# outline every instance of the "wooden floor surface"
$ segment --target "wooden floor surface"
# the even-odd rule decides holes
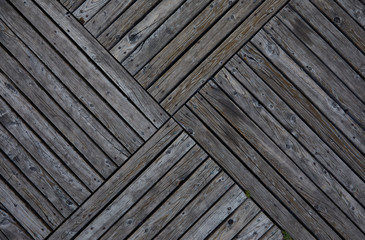
[[[360,0],[72,0],[0,0],[0,239],[213,239],[365,239],[365,2]]]

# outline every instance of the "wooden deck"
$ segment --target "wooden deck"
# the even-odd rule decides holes
[[[129,0],[0,0],[0,239],[173,239],[262,239],[365,239],[365,2],[361,0]]]

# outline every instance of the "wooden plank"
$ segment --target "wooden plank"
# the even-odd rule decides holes
[[[294,34],[324,62],[346,85],[364,104],[365,100],[365,93],[361,90],[365,88],[365,82],[358,73],[354,71],[351,67],[334,49],[311,28],[288,4],[277,16]]]
[[[307,21],[312,27],[338,51],[358,73],[365,79],[365,67],[364,69],[365,55],[352,44],[349,44],[349,41],[344,34],[343,34],[312,4],[308,1],[292,0],[289,4],[299,13],[301,17]]]
[[[31,209],[7,186],[2,177],[0,177],[0,202],[6,209],[26,230],[34,239],[44,239],[51,232],[48,226],[42,222],[42,221],[39,217],[35,215]]]
[[[5,155],[7,155],[10,161],[18,167],[23,173],[47,198],[56,208],[65,218],[75,210],[77,206],[73,200],[67,194],[43,168],[36,162],[10,134],[0,125],[1,147]],[[52,220],[58,222],[56,223],[60,223],[60,220],[54,219]],[[53,214],[50,216],[54,216]]]
[[[65,8],[66,8],[71,12],[72,12],[80,6],[84,0],[59,0]]]
[[[234,4],[235,4],[237,0],[230,1],[228,0],[215,0],[207,7],[187,26],[165,47],[136,74],[135,77],[142,85],[142,86],[146,88],[160,76],[162,72],[166,69],[182,54],[206,31]]]
[[[247,199],[243,204],[238,207],[225,221],[225,222],[218,227],[207,239],[213,240],[218,239],[233,239],[256,215],[260,212],[260,208],[250,199]]]
[[[126,190],[119,194],[115,200],[111,203],[84,229],[77,235],[76,239],[80,240],[83,239],[91,239],[89,238],[97,239],[108,229],[135,204],[138,200],[142,198],[145,193],[164,175],[194,146],[194,142],[187,134],[183,133],[146,169],[137,179],[136,179],[128,186]]]
[[[357,0],[336,0],[337,3],[344,8],[347,13],[351,15],[364,29],[365,27],[365,14],[364,16],[365,10],[365,5],[359,1]]]
[[[22,227],[4,208],[1,203],[0,210],[0,239],[7,240],[18,239],[27,240],[31,240],[32,238]]]
[[[11,162],[0,150],[0,174],[15,191],[34,209],[47,225],[49,225],[51,229],[55,228],[62,222],[64,218],[56,209],[26,178]],[[1,132],[5,130],[0,125]]]
[[[36,56],[25,46],[25,45],[4,24],[0,19],[0,30],[3,34],[0,37],[0,41],[8,51],[10,51],[13,55],[34,78],[53,98],[68,114],[95,142],[117,165],[121,165],[127,158],[130,155],[126,149],[102,126],[68,90],[60,82]],[[61,66],[63,69],[69,66]],[[75,81],[74,79],[70,80]]]
[[[123,92],[158,129],[160,126],[168,120],[168,116],[158,103],[154,101],[126,70],[113,58],[82,26],[69,16],[66,18],[61,17],[66,14],[60,5],[54,2],[50,2],[41,0],[36,0],[42,7],[52,18],[56,20],[63,30],[69,33],[69,35],[85,52],[105,73]],[[118,99],[119,107],[122,99]],[[138,9],[138,12],[142,9]]]
[[[110,0],[85,0],[74,12],[73,10],[73,15],[83,24],[88,22],[97,12],[107,4]],[[125,1],[122,2],[125,3]]]
[[[283,0],[276,1],[272,0],[267,0],[254,11],[234,32],[207,57],[205,59],[199,66],[197,66],[193,72],[187,76],[179,86],[163,100],[161,104],[168,113],[172,114],[184,104],[202,84],[204,84],[212,75],[216,71],[227,61],[271,18],[287,1]]]
[[[262,238],[259,239],[262,240],[283,240],[283,236],[280,230],[277,226],[273,226]]]
[[[8,80],[6,76],[0,73],[0,91],[2,96],[22,118],[48,145],[61,159],[63,159],[65,164],[69,166],[72,170],[91,190],[95,190],[101,183],[101,178],[85,161],[73,148],[41,115],[33,106],[29,105],[29,103]]]
[[[220,223],[224,221],[227,217],[241,205],[247,198],[242,190],[235,184],[235,185],[222,196],[222,198],[217,201],[215,205],[208,210],[185,234],[180,239],[192,239],[205,238],[218,227]]]
[[[361,50],[364,55],[365,52],[365,32],[363,28],[359,25],[338,5],[332,1],[326,0],[311,0],[312,3],[325,15],[330,19],[331,23],[337,26],[356,46]]]
[[[110,49],[110,53],[119,61],[124,61],[126,57],[128,57],[130,53],[136,49],[139,44],[143,41],[177,9],[185,0],[163,0],[146,15],[141,21],[125,34],[125,36],[118,41],[114,46],[114,47]]]
[[[257,49],[250,43],[249,43],[238,53],[245,61],[265,82],[265,84],[260,84],[260,88],[265,87],[265,94],[271,94],[267,97],[276,96],[268,89],[267,85],[271,87],[286,103],[290,107],[295,110],[298,114],[329,146],[357,172],[361,176],[363,180],[365,179],[364,170],[365,170],[364,157],[343,135],[339,130],[332,125],[323,115],[323,114],[313,107],[311,103],[299,92],[295,88]],[[294,128],[294,132],[299,135],[299,132]],[[257,94],[258,99],[262,97]],[[273,105],[270,101],[269,106]],[[289,119],[293,124],[294,122]]]
[[[71,239],[90,221],[108,204],[110,200],[117,196],[139,173],[155,159],[165,147],[169,145],[182,130],[173,120],[170,120],[154,134],[149,141],[144,144],[134,155],[103,184],[91,197],[87,200],[62,224],[49,236],[49,240],[56,239],[54,240],[63,239]]]
[[[54,101],[43,91],[26,71],[10,56],[6,53],[4,49],[0,48],[0,65],[4,70],[4,71],[12,81],[34,104],[56,127],[85,157],[99,172],[103,177],[107,177],[115,170],[116,166],[98,147],[83,131],[82,129],[77,126],[75,122],[70,119]]]
[[[207,156],[206,154],[199,146],[195,145],[168,173],[145,194],[142,198],[101,237],[101,239],[116,239],[114,238],[124,239],[136,228],[143,223],[144,220],[171,194],[189,179],[193,172],[200,165],[206,160]]]
[[[221,169],[213,162],[210,158],[205,164],[201,165],[187,181],[167,200],[163,204],[160,208],[142,224],[128,239],[153,239],[154,236],[187,205],[188,202],[192,199],[219,173]]]
[[[115,87],[111,80],[90,61],[84,54],[66,35],[61,29],[57,26],[31,1],[25,1],[14,0],[13,2],[20,12],[27,10],[25,16],[35,27],[69,62],[99,93],[132,127],[142,138],[146,140],[155,132],[155,128],[151,122],[139,111],[119,89]],[[60,27],[64,28],[64,31],[80,40],[86,39],[82,44],[78,41],[75,42],[84,50],[95,51],[89,45],[90,41],[87,37],[91,35],[77,22],[73,26],[70,22],[76,19],[69,17],[65,18],[61,11],[65,11],[65,9],[55,1],[50,2],[48,1],[44,3],[38,2],[45,11],[52,12],[58,16],[51,16],[62,21],[57,23]],[[79,26],[86,34],[81,34],[74,26]],[[128,88],[128,91],[136,95],[132,90],[134,88]],[[118,80],[122,83],[119,73]],[[97,58],[102,58],[102,55],[97,55]],[[60,9],[54,9],[57,5]],[[153,104],[149,105],[152,109]],[[107,61],[102,63],[106,65]],[[96,45],[101,48],[100,44]],[[93,37],[92,41],[96,41]]]
[[[291,31],[282,24],[278,18],[274,17],[264,28],[273,38],[275,41],[285,52],[290,53],[290,57],[302,68],[305,69],[306,74],[307,74],[326,92],[328,96],[339,104],[342,109],[346,110],[346,114],[350,115],[361,128],[365,129],[365,107],[364,103],[361,102],[323,62],[306,47],[298,38],[293,35]]]
[[[308,232],[303,226],[276,198],[272,193],[267,190],[264,186],[239,160],[210,132],[202,122],[198,120],[196,116],[188,109],[184,106],[176,113],[174,117],[192,136],[203,148],[207,150],[212,157],[222,166],[243,189],[249,190],[252,196],[263,209],[265,209],[272,218],[275,219],[278,224],[286,229],[290,229],[290,233],[297,239],[314,239],[311,233]],[[334,239],[339,238],[334,234],[325,234],[321,236],[333,236]],[[279,194],[275,186],[274,190],[275,194]],[[259,176],[263,179],[266,178],[264,174]],[[316,232],[316,235],[321,235],[321,232]],[[299,201],[300,197],[295,200],[295,202]],[[318,227],[318,223],[316,223],[315,229]],[[268,182],[271,184],[274,182],[270,181]],[[311,221],[315,221],[315,219],[311,219]],[[321,228],[322,231],[325,228]]]
[[[148,38],[141,42],[140,46],[131,53],[121,64],[128,70],[128,72],[134,75],[149,61],[172,39],[193,19],[195,18],[198,13],[210,3],[210,0],[196,1],[192,0],[188,0],[180,6],[164,23],[159,26],[157,30],[152,33]],[[176,52],[176,45],[175,50]]]
[[[362,229],[365,224],[365,210],[328,172],[325,168],[318,163],[305,149],[301,147],[297,141],[272,121],[261,121],[260,117],[254,121],[231,101],[218,87],[214,82],[210,81],[199,91],[207,99],[207,102],[201,101],[208,110],[208,101],[218,112],[209,111],[210,114],[216,115],[220,114],[225,118],[228,123],[220,121],[221,125],[230,123],[261,155],[267,159],[277,172],[281,173],[284,177],[295,189],[300,194],[316,209],[318,213],[336,228],[340,233],[342,229],[351,229],[361,235],[361,233],[350,220],[356,223],[358,228]],[[351,235],[348,232],[343,234]],[[273,132],[274,127],[277,132]],[[331,201],[332,199],[336,204]]]
[[[269,218],[263,213],[261,212],[253,219],[251,223],[242,230],[235,238],[239,240],[247,239],[253,240],[257,240],[261,238],[273,224]]]
[[[226,66],[230,66],[230,70],[237,69],[233,73],[241,83],[250,86],[250,91],[258,95],[265,92],[264,96],[260,99],[254,96],[244,87],[225,69],[219,72],[215,77],[217,83],[235,102],[240,108],[245,110],[246,114],[272,138],[270,139],[276,139],[278,146],[287,151],[292,151],[287,155],[298,159],[311,159],[311,164],[315,165],[308,168],[318,168],[309,174],[317,173],[316,174],[323,175],[323,170],[330,171],[325,174],[330,179],[334,177],[361,203],[365,201],[365,193],[359,190],[365,187],[364,182],[331,150],[331,154],[327,153],[330,149],[326,147],[324,142],[316,136],[314,132],[309,129],[301,119],[282,102],[279,101],[278,97],[265,88],[260,86],[261,80],[248,67],[242,60],[238,60],[234,57]],[[259,102],[259,101],[267,107],[266,110]],[[356,186],[355,189],[350,186]],[[289,148],[285,145],[288,143]]]
[[[234,183],[230,177],[223,171],[216,175],[212,181],[192,200],[168,223],[156,237],[156,239],[178,239],[209,209],[213,206],[216,201],[226,192],[231,188]]]
[[[240,1],[231,8],[214,26],[206,33],[181,57],[177,61],[174,65],[170,68],[148,88],[148,92],[159,102],[163,99],[202,61],[208,56],[210,52],[218,46],[240,23],[250,15],[252,11],[258,7],[263,1],[253,1],[243,0],[245,1]]]
[[[2,99],[0,99],[0,122],[17,140],[32,157],[41,165],[40,169],[44,168],[47,172],[70,196],[77,204],[81,204],[90,194],[89,190],[63,163],[60,158],[57,157],[55,153],[50,150],[47,146],[31,129]],[[67,200],[68,198],[63,196],[63,198]],[[46,195],[50,196],[47,191]]]
[[[98,41],[108,50],[116,44],[127,32],[130,29],[146,15],[161,0],[136,1],[127,9],[125,9],[129,6],[124,4],[126,3],[116,0],[111,2],[87,24],[86,23],[86,27],[93,35],[97,37]],[[131,4],[133,1],[127,1],[126,4]]]
[[[293,82],[298,90],[302,91],[307,98],[311,99],[311,103],[317,108],[324,113],[325,116],[337,127],[342,131],[345,136],[363,153],[365,153],[365,140],[362,129],[358,125],[333,99],[329,97],[325,91],[319,87],[301,67],[297,65],[291,57],[284,52],[282,48],[277,45],[272,38],[262,31],[261,31],[252,38],[252,43],[279,69]]]

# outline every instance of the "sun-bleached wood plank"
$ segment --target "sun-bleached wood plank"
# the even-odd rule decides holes
[[[262,240],[283,240],[283,236],[281,230],[276,226],[272,226],[274,227],[271,227],[267,233],[261,238],[259,239]]]
[[[265,234],[273,225],[271,221],[265,214],[261,212],[236,236],[234,237],[238,240],[242,240],[246,239],[253,240],[257,240]]]
[[[234,4],[238,1],[236,0],[231,1],[227,0],[215,0],[207,7],[166,46],[142,68],[134,77],[146,88],[158,78],[164,70],[168,68],[170,64],[171,64],[184,52],[208,29]]]
[[[33,238],[37,240],[40,239],[44,239],[51,231],[47,225],[43,223],[41,219],[36,215],[34,213],[7,185],[4,181],[2,177],[0,177],[0,202],[6,209],[27,231]]]
[[[123,166],[119,169],[82,205],[62,224],[51,234],[49,238],[50,240],[67,239],[71,239],[97,215],[110,201],[112,199],[122,190],[147,166],[159,155],[161,151],[171,143],[179,134],[182,130],[173,120],[169,120],[152,136],[150,140],[143,145]]]
[[[149,61],[180,31],[193,19],[194,19],[199,12],[210,3],[210,0],[204,0],[200,1],[188,0],[181,5],[164,23],[159,26],[157,30],[152,33],[147,39],[141,42],[140,46],[131,53],[121,64],[128,70],[128,72],[134,75]],[[175,52],[177,47],[175,46]],[[188,36],[192,37],[191,35]]]
[[[200,65],[196,67],[194,71],[185,78],[182,83],[169,94],[161,103],[165,110],[171,114],[181,107],[193,94],[196,90],[210,78],[215,71],[216,71],[244,45],[267,21],[282,7],[288,2],[284,0],[273,1],[275,0],[267,0],[261,5],[221,44],[207,57],[204,60]]]
[[[281,226],[283,226],[287,229],[290,229],[292,235],[297,239],[315,239],[290,212],[278,201],[251,172],[243,165],[241,161],[234,156],[206,127],[188,108],[184,106],[176,113],[174,117],[192,136],[204,149],[209,152],[212,157],[214,157],[219,163],[243,189],[249,190],[252,196],[259,205],[266,210],[271,217]],[[336,235],[331,234],[336,240]],[[326,233],[322,236],[328,236]],[[275,187],[275,192],[278,192]],[[318,224],[315,224],[317,229]],[[262,174],[261,177],[265,177]],[[316,234],[322,234],[316,232]]]
[[[72,12],[80,6],[84,0],[59,0],[61,4],[71,12]]]
[[[102,240],[119,238],[124,239],[148,217],[165,199],[189,179],[196,168],[204,162],[208,155],[198,146],[196,145],[157,183],[122,217],[101,237]]]
[[[2,204],[0,204],[0,239],[6,240],[17,239],[27,240],[31,240],[32,238],[22,227],[4,208]]]
[[[74,12],[73,10],[73,15],[82,23],[84,24],[85,23],[95,15],[100,9],[104,7],[104,5],[108,3],[110,1],[108,0],[85,0]],[[125,1],[122,2],[125,3]]]

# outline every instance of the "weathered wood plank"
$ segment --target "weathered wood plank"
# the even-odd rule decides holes
[[[365,51],[365,33],[364,29],[355,22],[344,10],[333,1],[325,0],[311,0],[312,3],[324,14],[330,19],[331,23],[338,27],[362,52],[364,55]]]
[[[289,4],[299,13],[301,17],[307,21],[316,31],[334,47],[363,78],[365,78],[365,55],[358,49],[352,44],[349,41],[344,34],[343,34],[312,4],[308,1],[292,0]]]
[[[64,239],[71,239],[92,219],[122,190],[147,166],[156,158],[165,147],[169,145],[182,130],[173,120],[170,120],[162,126],[150,139],[119,169],[83,204],[62,224],[50,235],[49,239],[53,240]]]
[[[163,100],[161,104],[167,112],[171,114],[176,111],[192,96],[195,91],[211,77],[213,73],[219,69],[226,61],[233,56],[235,52],[239,50],[252,36],[288,1],[284,0],[280,0],[276,1],[272,0],[267,0],[254,11],[234,32],[207,57],[205,59],[199,66],[197,66],[193,72],[187,76],[179,86]]]
[[[251,221],[235,238],[239,240],[249,239],[252,240],[257,240],[261,238],[273,224],[269,218],[263,213],[261,212]]]
[[[47,225],[49,225],[51,229],[55,229],[63,220],[64,218],[56,209],[26,178],[11,162],[0,150],[0,174],[15,191],[34,209]],[[6,131],[1,126],[0,124],[0,131]]]
[[[89,190],[62,162],[42,141],[27,125],[1,98],[0,101],[0,122],[14,137],[24,148],[39,164],[39,169],[44,168],[47,173],[60,185],[77,204],[81,204],[90,194]],[[57,192],[59,197],[64,201],[70,200],[66,195],[62,195],[61,192],[56,189],[57,191],[49,191],[51,192]],[[49,192],[48,188],[40,187],[48,197],[53,196]],[[51,186],[55,185],[52,179],[51,184],[45,184]],[[35,183],[36,187],[40,182],[36,180]],[[65,205],[65,209],[69,209],[69,205]],[[71,210],[75,210],[74,206]],[[28,159],[32,159],[30,156]],[[72,201],[68,202],[72,204]]]
[[[332,99],[340,105],[342,109],[346,110],[346,114],[350,115],[358,124],[361,129],[365,129],[365,106],[341,81],[320,59],[313,54],[311,52],[298,38],[294,36],[290,30],[283,25],[278,18],[274,17],[264,28],[266,32],[270,34],[278,45],[286,52],[290,53],[290,57],[314,80],[327,94]],[[363,81],[364,85],[365,81]]]
[[[244,202],[247,198],[242,190],[235,184],[232,188],[227,191],[197,222],[180,238],[183,239],[197,239],[202,238],[204,239],[216,228],[233,212]]]
[[[101,183],[102,178],[97,174],[73,148],[53,127],[50,123],[46,121],[36,109],[32,106],[29,103],[13,85],[9,81],[6,76],[0,73],[0,91],[2,96],[22,118],[50,147],[72,170],[91,190],[95,190]]]
[[[311,28],[288,4],[277,16],[294,34],[324,62],[346,85],[364,104],[365,100],[365,92],[361,90],[365,88],[365,82],[358,73],[354,71],[351,67],[334,49]]]
[[[95,14],[109,2],[109,0],[85,0],[74,12],[73,10],[73,15],[83,24],[88,22]],[[122,2],[125,3],[125,1]]]
[[[209,131],[203,123],[199,121],[195,115],[190,110],[184,106],[175,114],[175,118],[192,136],[202,147],[208,151],[213,158],[223,167],[242,188],[249,190],[255,201],[273,217],[279,225],[289,229],[292,235],[297,239],[314,239],[311,233],[309,233],[297,219],[278,201],[251,172]],[[329,236],[333,236],[334,239],[339,238],[334,234],[330,234]],[[277,187],[276,185],[274,192],[278,193]],[[266,178],[265,175],[260,175],[260,178]],[[270,186],[274,181],[269,181]],[[296,203],[300,197],[295,200]],[[318,227],[317,223],[315,227],[316,229]],[[321,236],[321,233],[315,233]],[[322,236],[328,236],[327,233]],[[311,218],[311,222],[315,219]],[[234,145],[238,144],[236,141]]]
[[[135,75],[135,78],[146,88],[158,78],[164,70],[168,68],[170,64],[171,64],[184,52],[208,29],[232,6],[232,4],[235,4],[237,0],[230,1],[228,0],[215,0],[207,7],[166,46]]]
[[[100,149],[91,139],[86,136],[82,129],[77,126],[75,122],[70,119],[54,101],[48,96],[46,92],[41,89],[31,76],[10,56],[6,53],[4,49],[0,48],[0,66],[12,81],[34,104],[56,127],[85,157],[97,170],[103,177],[107,177],[115,170],[116,166]]]
[[[128,57],[131,52],[136,49],[138,45],[142,42],[170,16],[185,0],[163,0],[136,25],[130,30],[125,34],[125,36],[118,41],[113,48],[110,49],[110,53],[119,61],[124,61],[126,57]]]
[[[357,198],[360,203],[365,202],[365,193],[359,190],[365,187],[364,183],[331,149],[331,154],[327,153],[330,149],[308,128],[303,121],[282,102],[277,99],[278,97],[262,86],[260,80],[248,67],[245,63],[235,57],[225,66],[229,66],[231,70],[236,69],[233,73],[242,83],[250,87],[250,91],[259,95],[260,91],[265,94],[260,99],[255,97],[244,87],[225,69],[219,72],[215,77],[217,83],[235,102],[239,107],[245,111],[248,116],[269,135],[272,139],[276,140],[277,144],[287,151],[291,151],[290,156],[299,159],[311,159],[312,164],[316,164],[316,166],[309,166],[309,168],[318,168],[312,173],[328,175],[329,178],[335,178],[344,185],[347,190]],[[330,173],[323,174],[323,170],[327,169]],[[266,106],[266,109],[260,104],[258,100]],[[309,156],[308,152],[313,154]],[[355,189],[351,186],[356,186]]]
[[[153,239],[156,234],[181,210],[186,206],[189,201],[195,197],[221,170],[210,158],[208,161],[199,167],[189,179],[168,199],[164,203],[161,207],[140,226],[128,239]]]
[[[250,199],[247,199],[244,203],[227,218],[224,223],[215,230],[207,239],[213,240],[220,239],[232,239],[260,212],[260,208]]]
[[[71,12],[72,12],[80,6],[84,0],[59,0],[65,8],[66,8]]]
[[[130,29],[148,13],[154,6],[160,2],[160,0],[136,1],[127,9],[128,5],[123,2],[116,0],[111,2],[97,15],[87,25],[86,23],[86,28],[95,36],[97,36],[98,41],[108,50],[114,46],[127,32]],[[126,3],[128,4],[132,3],[132,1],[127,1]]]
[[[200,1],[188,0],[179,7],[164,23],[159,26],[157,30],[150,35],[147,39],[141,42],[140,46],[131,53],[121,64],[128,70],[128,72],[134,75],[149,61],[172,39],[193,19],[194,19],[199,12],[209,4],[210,0],[204,0]],[[186,32],[186,29],[182,30]],[[176,45],[175,50],[176,52]]]
[[[220,173],[216,175],[210,183],[207,183],[207,186],[189,203],[181,210],[179,214],[174,217],[162,230],[156,237],[156,239],[179,239],[200,217],[226,192],[231,188],[234,183],[230,177],[222,170]]]
[[[26,240],[31,240],[32,238],[22,227],[4,208],[1,203],[0,208],[0,239],[5,240],[19,239]]]
[[[195,145],[171,170],[143,196],[141,200],[136,204],[107,231],[101,238],[102,240],[109,239],[124,239],[137,227],[142,224],[145,219],[171,194],[189,179],[194,170],[206,160],[207,155],[199,146]]]
[[[311,104],[317,108],[336,126],[342,131],[344,135],[348,137],[351,142],[363,153],[365,153],[365,143],[364,132],[352,118],[348,116],[338,103],[337,103],[307,75],[302,68],[296,64],[292,58],[284,52],[282,48],[276,44],[272,38],[262,31],[261,31],[252,38],[252,42],[267,58],[291,80],[296,87],[295,89],[301,90],[305,96],[311,100]]]
[[[2,177],[0,177],[0,202],[6,209],[26,230],[34,239],[43,239],[51,232],[48,226],[42,222],[42,221],[39,217],[35,215],[31,209],[7,186]]]
[[[142,198],[145,193],[164,175],[194,146],[194,142],[186,133],[182,133],[158,158],[154,160],[152,164],[136,179],[111,203],[84,229],[77,235],[76,239],[80,240],[85,239],[97,239],[108,229],[135,204],[138,200]]]
[[[240,1],[231,8],[211,29],[201,37],[199,41],[194,44],[183,56],[179,58],[175,64],[171,67],[155,82],[148,88],[148,92],[159,102],[165,98],[199,63],[215,48],[245,19],[256,8],[263,2],[261,1],[253,1],[243,0],[245,1]]]
[[[364,28],[365,28],[365,5],[359,1],[357,0],[336,0],[337,3],[343,7],[345,11],[349,14]]]
[[[59,81],[37,57],[24,45],[4,23],[0,19],[0,31],[3,33],[0,37],[0,41],[13,55],[34,78],[53,98],[68,114],[95,142],[117,165],[121,165],[127,158],[130,154],[85,108]],[[60,67],[64,68],[69,67],[68,65]],[[70,80],[75,81],[74,79]]]
[[[260,117],[256,118],[251,118],[239,108],[220,90],[216,84],[211,81],[204,86],[200,92],[207,100],[207,102],[201,101],[208,110],[208,101],[218,112],[209,112],[214,115],[220,114],[226,119],[227,123],[222,121],[221,124],[226,124],[230,123],[261,155],[267,159],[277,172],[281,173],[285,178],[296,190],[300,194],[316,209],[318,213],[334,226],[339,228],[339,233],[343,229],[353,229],[354,232],[359,232],[349,219],[356,223],[358,228],[362,229],[365,224],[365,210],[336,180],[326,169],[322,166],[292,137],[274,121],[261,121]],[[350,232],[346,232],[348,237]],[[333,200],[336,205],[330,201]],[[347,214],[344,215],[341,210]]]
[[[273,226],[262,238],[259,239],[262,240],[283,240],[283,236],[280,229],[276,226]]]
[[[265,88],[265,93],[270,94],[269,97],[274,96],[267,86],[270,86],[286,103],[290,107],[295,110],[298,114],[325,142],[361,176],[364,181],[365,177],[365,171],[364,156],[344,137],[342,133],[336,128],[324,117],[322,113],[317,110],[299,91],[295,90],[295,87],[261,54],[250,42],[238,53],[245,61],[262,79],[266,84],[260,84],[260,88]],[[259,99],[264,98],[257,94],[256,94]],[[295,133],[299,134],[299,131],[294,131]],[[266,100],[270,106],[270,101]]]
[[[24,8],[28,9],[25,17],[33,24],[36,28],[69,62],[84,78],[87,81],[94,87],[105,100],[109,102],[113,107],[135,130],[140,136],[146,140],[154,133],[155,127],[146,118],[127,98],[95,65],[90,62],[90,61],[65,34],[31,1],[27,0],[24,4],[22,1],[14,0],[13,3],[22,12]],[[76,25],[69,26],[70,24],[69,20],[75,20],[74,18],[57,16],[53,18],[63,21],[62,23],[58,22],[60,26],[68,30],[70,34],[77,34],[78,39],[86,38],[86,35],[80,35],[80,33],[72,28]],[[51,2],[47,1],[47,6],[43,6],[45,11],[52,11],[57,14],[62,14],[51,7],[58,2]],[[87,39],[80,47],[85,50],[87,43]],[[62,10],[65,11],[60,5],[56,5]],[[85,31],[87,31],[78,23],[76,23]]]

